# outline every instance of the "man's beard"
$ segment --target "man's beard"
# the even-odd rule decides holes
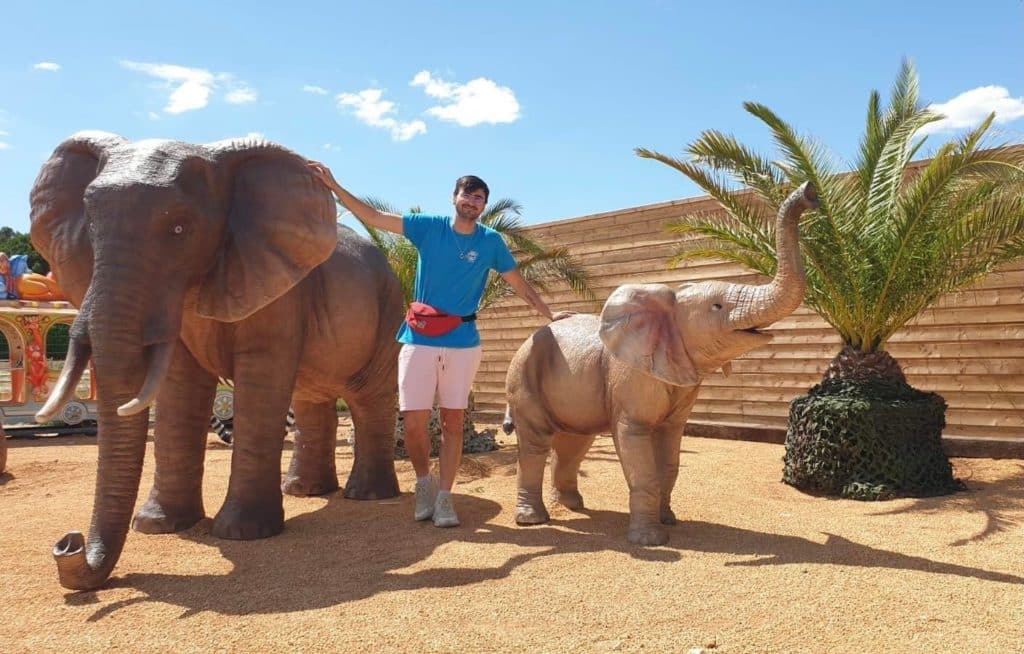
[[[479,218],[482,212],[474,213],[468,213],[463,210],[456,207],[456,216],[462,220],[475,221]]]

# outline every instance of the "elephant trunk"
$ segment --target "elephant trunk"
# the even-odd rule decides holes
[[[799,221],[805,210],[818,208],[819,204],[816,189],[812,183],[806,182],[789,196],[779,209],[776,220],[776,244],[778,264],[775,276],[769,284],[745,287],[730,318],[735,329],[740,330],[762,327],[775,322],[792,313],[803,301],[806,288],[806,278],[799,247]]]
[[[109,577],[118,560],[126,539],[132,513],[137,497],[145,450],[148,415],[144,413],[127,417],[118,416],[112,403],[107,407],[101,407],[99,417],[98,462],[92,518],[88,538],[76,531],[67,533],[53,548],[53,555],[57,564],[60,585],[71,590],[90,590],[101,586]],[[102,374],[98,373],[100,396],[107,396],[110,384],[103,382]],[[102,359],[97,362],[97,369],[102,370]]]
[[[171,325],[165,320],[148,325],[144,319],[127,317],[140,313],[134,303],[140,295],[129,293],[98,292],[107,278],[104,267],[98,265],[81,313],[86,318],[72,330],[72,341],[81,349],[84,343],[91,345],[99,396],[98,464],[91,526],[87,538],[78,532],[68,532],[53,548],[61,585],[72,590],[96,589],[107,580],[123,549],[137,497],[147,439],[148,413],[144,410],[151,402],[168,369],[174,343],[168,335],[180,328],[178,322]],[[74,374],[68,373],[68,384]]]

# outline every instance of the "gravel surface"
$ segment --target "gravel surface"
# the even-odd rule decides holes
[[[500,451],[467,457],[454,493],[462,527],[447,530],[412,521],[412,470],[406,461],[397,462],[403,495],[386,501],[355,502],[341,497],[285,498],[286,532],[264,541],[222,541],[209,536],[209,519],[180,534],[152,536],[131,532],[112,579],[97,592],[70,593],[59,587],[50,548],[67,530],[88,530],[95,473],[96,439],[85,437],[10,441],[8,472],[0,477],[0,589],[4,589],[0,639],[4,652],[99,651],[164,652],[495,652],[1024,652],[1024,460],[956,459],[955,468],[971,490],[950,497],[870,503],[810,497],[780,483],[782,446],[686,437],[673,507],[680,519],[666,547],[642,548],[625,541],[628,496],[610,438],[599,438],[583,466],[580,487],[588,508],[578,513],[554,507],[550,524],[525,529],[514,525],[515,446],[507,437]],[[231,452],[210,436],[204,487],[207,514],[216,513],[226,489]],[[340,427],[336,456],[342,483],[351,463],[348,423]],[[153,472],[149,452],[138,501],[148,494]]]

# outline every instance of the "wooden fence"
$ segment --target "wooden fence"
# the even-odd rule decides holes
[[[948,402],[946,437],[996,440],[1024,447],[1024,263],[993,274],[972,289],[946,296],[893,337],[887,350],[900,361],[912,386],[940,393]],[[663,283],[673,285],[693,280],[716,279],[760,283],[766,280],[732,263],[704,261],[669,270],[666,262],[675,249],[676,237],[665,232],[666,222],[687,212],[716,210],[717,204],[707,197],[669,202],[538,225],[530,229],[531,235],[547,244],[565,246],[588,270],[597,301],[584,301],[562,284],[543,295],[552,309],[597,313],[612,290],[624,283]],[[730,377],[717,372],[704,381],[690,419],[689,432],[777,440],[785,427],[790,401],[817,383],[842,342],[833,330],[814,312],[804,306],[772,327],[773,342],[734,361]],[[490,419],[504,413],[504,382],[509,361],[522,342],[544,322],[514,296],[482,312],[479,325],[484,346],[483,361],[474,387],[477,412]]]

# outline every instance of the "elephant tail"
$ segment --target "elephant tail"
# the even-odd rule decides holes
[[[510,435],[515,429],[515,425],[511,415],[511,411],[510,407],[506,404],[506,410],[504,418],[502,425],[502,430],[506,435]]]

